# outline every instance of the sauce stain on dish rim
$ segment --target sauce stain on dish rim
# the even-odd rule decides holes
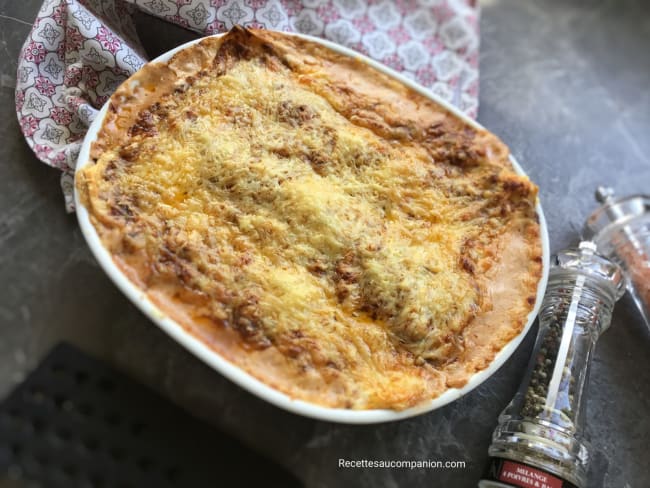
[[[474,374],[462,388],[450,388],[438,397],[411,408],[400,411],[384,409],[356,410],[326,407],[295,399],[267,385],[228,361],[161,311],[143,292],[122,273],[103,244],[90,220],[88,212],[81,202],[75,185],[74,197],[80,227],[90,249],[102,268],[122,293],[159,327],[198,358],[240,387],[278,407],[296,414],[320,420],[351,424],[368,424],[395,421],[419,415],[442,407],[468,393],[485,381],[501,367],[517,348],[530,329],[541,305],[548,278],[550,252],[546,222],[539,198],[535,204],[539,220],[542,255],[542,274],[538,284],[535,305],[528,315],[526,323],[520,333],[504,346],[494,358],[488,367]],[[475,128],[484,128],[455,107],[414,82],[385,66],[354,51],[326,40],[296,33],[286,33],[320,44],[338,53],[362,61],[377,70],[391,77],[440,105]],[[76,172],[89,164],[91,145],[96,139],[108,109],[110,99],[104,105],[91,125],[84,140],[79,154]],[[198,38],[168,51],[150,62],[166,62],[175,54],[206,38]],[[510,160],[517,174],[527,175],[511,155]],[[225,34],[218,34],[210,37],[219,37]]]

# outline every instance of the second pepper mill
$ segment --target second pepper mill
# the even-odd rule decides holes
[[[650,328],[650,195],[634,195],[622,197],[615,197],[613,189],[605,187],[599,187],[596,192],[596,199],[603,205],[592,213],[586,221],[585,228],[587,236],[597,244],[599,252],[618,263],[624,270],[628,278],[628,290],[639,309],[646,325]]]
[[[596,245],[591,242],[581,242],[578,248],[559,252],[552,259],[548,285],[539,316],[539,331],[527,371],[516,395],[500,416],[489,449],[490,462],[486,476],[477,484],[481,488],[585,488],[589,450],[584,434],[585,403],[584,397],[590,364],[597,339],[609,326],[614,305],[624,292],[625,280],[622,271],[618,265],[596,253]]]

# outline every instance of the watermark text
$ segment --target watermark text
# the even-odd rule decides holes
[[[354,460],[338,458],[338,468],[350,469],[369,468],[406,469],[464,469],[467,462],[458,460],[447,460],[445,461],[424,459],[426,460],[404,459],[354,459]]]

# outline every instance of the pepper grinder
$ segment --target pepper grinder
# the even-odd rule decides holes
[[[585,232],[589,238],[597,244],[599,252],[618,263],[622,267],[628,278],[628,289],[639,309],[646,325],[650,328],[650,196],[636,195],[618,198],[614,196],[614,192],[611,188],[599,187],[596,191],[596,199],[603,205],[592,213],[586,221]]]
[[[578,248],[561,251],[552,258],[548,285],[539,316],[539,329],[532,356],[519,390],[500,416],[489,449],[489,466],[485,476],[478,484],[479,488],[585,488],[586,483],[589,446],[584,436],[585,401],[584,396],[591,361],[597,339],[609,326],[614,305],[624,292],[625,280],[621,268],[609,259],[596,254],[596,244],[586,241],[580,243]]]

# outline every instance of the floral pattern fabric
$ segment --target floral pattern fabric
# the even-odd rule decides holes
[[[148,60],[135,31],[133,16],[138,9],[178,25],[207,35],[226,31],[235,25],[284,31],[293,31],[324,38],[361,52],[418,82],[471,116],[476,116],[478,93],[478,7],[475,0],[45,0],[21,52],[17,71],[16,108],[21,129],[28,143],[40,160],[62,170],[62,185],[68,210],[73,210],[73,173],[82,140],[91,121],[116,88]]]

